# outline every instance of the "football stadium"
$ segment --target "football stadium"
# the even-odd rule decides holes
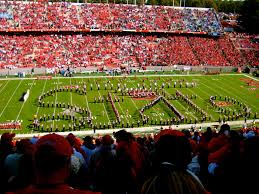
[[[0,182],[0,193],[77,193],[100,194],[191,194],[258,193],[255,179],[251,180],[251,176],[258,177],[258,168],[259,120],[259,59],[258,32],[247,25],[257,26],[259,17],[255,14],[259,4],[254,0],[232,2],[206,1],[206,5],[198,2],[190,1],[112,1],[90,1],[60,2],[42,0],[40,1],[0,1]],[[233,9],[239,13],[229,13]],[[252,8],[248,13],[246,7]],[[245,184],[254,185],[248,188]]]

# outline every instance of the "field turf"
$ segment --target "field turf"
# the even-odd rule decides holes
[[[225,96],[242,103],[248,106],[251,113],[248,117],[253,120],[255,113],[259,113],[259,99],[258,80],[246,76],[242,74],[235,74],[233,75],[201,75],[179,76],[143,76],[121,77],[74,77],[70,78],[56,77],[51,80],[22,79],[0,79],[0,124],[6,122],[18,120],[22,122],[22,129],[15,132],[18,133],[28,133],[34,130],[32,126],[34,117],[41,118],[45,115],[51,117],[39,123],[43,124],[45,129],[52,126],[54,131],[57,128],[60,132],[64,124],[66,131],[72,122],[70,119],[61,119],[62,113],[67,111],[68,107],[55,107],[57,103],[68,104],[90,110],[92,114],[92,127],[101,128],[108,128],[109,123],[110,124],[117,119],[110,101],[106,101],[109,91],[114,101],[119,98],[120,102],[114,102],[115,107],[118,111],[121,121],[116,127],[123,127],[130,126],[137,127],[138,122],[142,125],[139,110],[153,100],[146,98],[134,98],[128,95],[122,96],[120,92],[115,93],[118,83],[122,86],[131,89],[146,87],[155,91],[155,81],[157,86],[157,93],[164,93],[165,98],[187,119],[184,123],[200,122],[202,115],[194,110],[190,105],[183,100],[174,98],[177,89],[183,94],[192,97],[191,101],[208,114],[209,118],[205,122],[218,121],[225,113],[225,109],[231,116],[233,112],[242,112],[241,108],[236,104],[230,103],[222,108],[220,113],[220,108],[213,107],[209,102],[209,97],[217,95],[217,101],[225,102]],[[144,111],[144,114],[149,117],[149,122],[144,126],[149,126],[162,124],[176,116],[163,101],[160,101],[150,108]],[[86,95],[73,91],[66,91],[56,92],[43,98],[45,106],[39,106],[38,97],[48,91],[58,88],[74,86],[78,85],[82,90],[85,83],[87,88]],[[86,115],[74,112],[74,115],[76,119],[75,123],[78,124],[78,120],[86,119]],[[29,88],[30,92],[28,100],[24,102],[19,99]],[[249,85],[242,79],[249,79],[254,81],[253,85]],[[195,87],[190,86],[186,88],[185,82],[192,83],[196,83]],[[81,126],[80,130],[88,130],[92,128],[86,124],[85,128]],[[104,97],[104,102],[93,102],[100,97]],[[182,88],[178,85],[182,81],[183,83]],[[100,90],[97,89],[97,84],[100,84]],[[178,83],[174,89],[174,82]],[[0,129],[0,133],[7,131]],[[46,107],[49,101],[50,107]],[[54,113],[55,119],[51,119]],[[57,114],[61,116],[57,120]],[[242,116],[237,119],[245,119]],[[105,84],[107,84],[107,88],[105,91]],[[161,88],[164,82],[164,89]],[[113,89],[110,88],[113,83]],[[90,88],[92,83],[92,91]],[[54,105],[52,108],[52,101]]]

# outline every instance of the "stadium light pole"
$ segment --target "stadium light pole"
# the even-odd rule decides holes
[[[181,0],[180,1],[180,8],[181,6]]]

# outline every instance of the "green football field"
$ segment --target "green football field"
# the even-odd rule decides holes
[[[74,77],[70,78],[56,77],[49,80],[25,79],[0,79],[0,126],[15,121],[21,122],[21,129],[15,129],[15,133],[26,133],[34,131],[53,131],[84,130],[133,127],[144,126],[166,125],[174,123],[192,123],[209,122],[223,120],[229,120],[254,119],[259,111],[259,92],[258,88],[259,82],[254,78],[241,74],[236,74],[232,75],[219,75],[207,76],[201,75],[179,76],[143,76],[121,77]],[[20,100],[26,90],[29,90],[29,96],[26,102]],[[216,96],[213,99],[214,106],[210,101],[210,96]],[[0,129],[1,134],[8,129]],[[176,95],[177,91],[185,96]],[[140,109],[144,110],[141,117]],[[34,120],[37,125],[33,126]],[[179,112],[184,117],[180,117]]]

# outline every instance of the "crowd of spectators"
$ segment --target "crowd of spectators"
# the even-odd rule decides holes
[[[229,34],[229,36],[233,43],[236,48],[240,50],[243,57],[250,65],[255,66],[259,66],[259,59],[258,61],[259,53],[259,43],[258,45],[259,40],[257,35],[253,35],[245,33],[238,33],[232,32],[234,33]]]
[[[164,6],[154,6],[115,4],[100,4],[57,2],[53,3],[10,1],[0,1],[0,29],[4,31],[8,30],[13,31],[17,30],[28,31],[32,30],[47,31],[55,30],[52,34],[42,34],[36,35],[31,33],[22,35],[0,35],[0,68],[17,67],[58,67],[65,66],[76,67],[99,66],[117,67],[124,65],[131,67],[142,66],[162,66],[179,65],[196,66],[200,65],[217,66],[240,66],[247,65],[258,66],[258,43],[251,41],[256,38],[250,35],[233,33],[219,38],[214,38],[177,35],[175,36],[166,34],[162,36],[156,33],[142,35],[132,33],[135,31],[151,32],[200,33],[208,33],[214,35],[219,35],[221,27],[218,21],[216,13],[213,9],[198,9],[180,8]],[[107,31],[111,30],[120,34],[114,35],[104,33],[94,34],[94,32],[87,34],[78,34],[72,33],[68,34],[56,33],[58,31],[96,30]],[[121,31],[132,31],[131,35],[118,32]]]
[[[230,40],[226,37],[222,37],[217,39],[202,37],[175,36],[141,35],[131,34],[133,35],[119,35],[101,34],[97,35],[87,34],[73,34],[71,35],[54,34],[50,35],[0,35],[0,68],[5,68],[9,66],[24,67],[58,67],[65,66],[76,67],[99,66],[115,66],[126,65],[130,67],[147,66],[162,66],[181,65],[196,66],[200,65],[219,66],[242,66],[245,62],[239,52],[233,46]]]
[[[55,133],[29,139],[14,140],[15,134],[5,133],[1,136],[0,147],[0,174],[1,182],[0,193],[70,193],[123,194],[127,193],[132,194],[165,194],[169,193],[186,194],[203,194],[247,193],[251,194],[259,192],[256,184],[259,170],[258,166],[259,158],[257,153],[259,147],[258,128],[246,128],[239,130],[231,130],[229,125],[222,124],[219,131],[209,128],[205,130],[191,129],[178,130],[168,129],[161,130],[155,134],[135,135],[123,130],[102,137],[96,136],[87,136],[82,139],[71,133],[63,137]]]
[[[172,7],[144,5],[114,4],[80,4],[65,2],[56,2],[51,3],[12,1],[0,1],[0,29],[3,30],[46,30],[46,31],[55,29],[60,31],[67,30],[98,29],[105,30],[126,30],[134,31],[138,30],[175,32],[182,31],[188,33],[207,33],[213,35],[219,35],[221,32],[221,26],[216,15],[215,10],[211,9],[176,8]]]

